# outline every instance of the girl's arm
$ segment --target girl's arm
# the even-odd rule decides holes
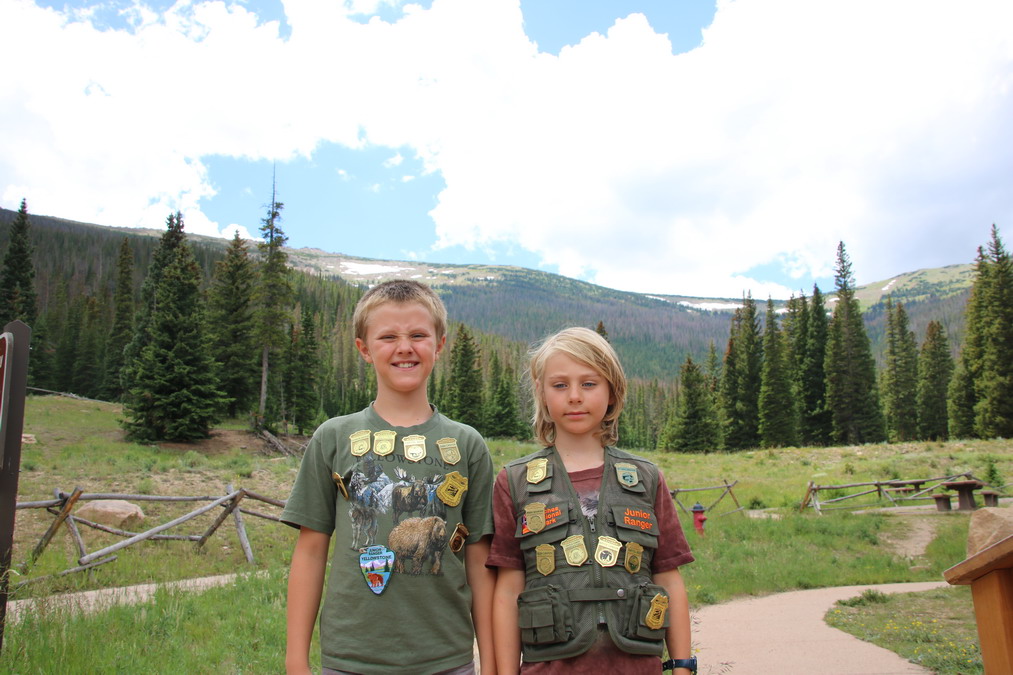
[[[330,535],[301,526],[293,555],[289,575],[287,603],[287,630],[286,671],[289,675],[309,673],[309,649],[322,593]]]
[[[686,659],[691,657],[691,631],[688,595],[680,573],[678,569],[654,574],[653,579],[655,583],[664,587],[669,595],[670,624],[666,634],[666,641],[670,658],[679,659]],[[682,668],[674,670],[672,675],[690,675],[690,670]]]
[[[492,615],[493,596],[496,579],[496,572],[485,565],[490,549],[490,537],[484,537],[477,542],[465,546],[465,559],[467,580],[472,592],[472,616],[479,650],[480,672],[484,675],[496,675],[496,663],[494,653]]]
[[[493,625],[495,636],[495,652],[499,675],[513,675],[518,673],[521,655],[520,634],[518,619],[517,599],[525,584],[525,574],[523,570],[500,567],[496,582],[493,603]]]

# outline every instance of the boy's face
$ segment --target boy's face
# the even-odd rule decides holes
[[[374,365],[379,391],[392,391],[402,393],[412,393],[420,388],[424,391],[428,377],[432,371],[436,360],[445,343],[446,335],[437,339],[434,319],[427,308],[417,303],[386,303],[375,308],[370,314],[366,322],[366,339],[356,338],[356,346],[365,361]]]
[[[587,436],[601,430],[601,423],[614,401],[607,379],[591,367],[576,360],[562,352],[555,352],[546,359],[542,376],[538,383],[538,391],[551,419],[555,424],[557,440],[562,438]]]

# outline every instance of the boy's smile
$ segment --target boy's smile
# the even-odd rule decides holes
[[[387,303],[374,309],[366,323],[366,339],[356,339],[356,346],[366,362],[373,365],[376,373],[378,390],[407,394],[420,390],[424,393],[426,382],[445,343],[445,336],[437,340],[434,320],[428,310],[419,303]]]

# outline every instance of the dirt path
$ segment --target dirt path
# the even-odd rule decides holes
[[[937,517],[933,515],[921,515],[912,513],[892,515],[892,517],[900,519],[902,524],[897,533],[883,537],[883,544],[896,555],[911,560],[924,555],[927,547],[935,537]]]

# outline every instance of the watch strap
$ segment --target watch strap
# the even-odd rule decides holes
[[[677,668],[686,668],[696,675],[697,671],[697,660],[695,656],[687,659],[670,659],[662,664],[663,671],[668,670],[673,670]]]

